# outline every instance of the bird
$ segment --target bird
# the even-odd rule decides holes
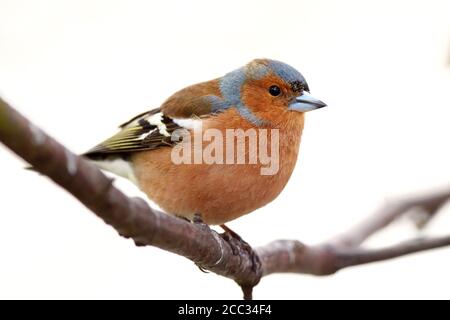
[[[235,238],[241,238],[224,224],[258,209],[274,200],[283,190],[291,175],[297,161],[306,112],[326,107],[325,103],[312,96],[307,82],[301,73],[289,65],[280,61],[268,59],[255,59],[245,65],[218,78],[186,87],[175,93],[162,103],[160,107],[140,114],[121,125],[117,133],[82,155],[101,168],[126,178],[135,184],[166,213],[192,221],[199,221],[208,225],[219,225]],[[268,167],[261,162],[237,163],[233,161],[199,161],[192,163],[174,163],[174,151],[192,141],[199,127],[202,133],[213,132],[212,136],[222,133],[225,138],[229,129],[241,132],[267,132],[266,145],[272,156],[277,155],[275,170],[270,174],[263,174],[263,169]],[[238,142],[234,141],[231,145],[249,147],[245,150],[244,159],[257,158],[263,147],[251,148],[249,134]],[[189,158],[195,158],[193,149],[184,149]],[[196,145],[206,149],[207,141],[203,140]],[[225,145],[223,141],[214,145],[218,147]],[[236,160],[234,154],[228,160]],[[212,157],[218,156],[213,152]]]

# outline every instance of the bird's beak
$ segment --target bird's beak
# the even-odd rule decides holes
[[[314,97],[308,92],[304,91],[302,95],[297,97],[293,100],[289,106],[289,109],[292,110],[300,112],[305,112],[325,107],[326,105],[325,103],[319,100]]]

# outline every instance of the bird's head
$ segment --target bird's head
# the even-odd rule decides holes
[[[310,89],[305,79],[302,74],[292,67],[282,62],[266,59],[257,59],[252,61],[245,66],[227,74],[220,81],[220,90],[222,97],[228,105],[232,105],[236,107],[242,116],[256,125],[262,125],[280,117],[278,115],[286,115],[290,113],[302,113],[324,107],[327,105],[315,98],[309,93]]]

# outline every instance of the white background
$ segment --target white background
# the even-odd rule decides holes
[[[388,198],[450,186],[450,91],[450,3],[446,1],[121,1],[0,0],[0,93],[19,110],[75,152],[82,152],[114,132],[117,125],[138,113],[157,106],[173,92],[187,85],[217,77],[255,58],[266,57],[281,60],[298,68],[307,78],[313,94],[329,104],[328,108],[308,114],[298,165],[286,189],[273,203],[228,225],[254,245],[261,245],[278,238],[300,239],[307,243],[316,243],[344,230],[372,212]],[[240,289],[230,280],[212,274],[204,275],[189,260],[155,248],[136,248],[131,241],[124,240],[64,191],[45,178],[22,169],[26,164],[0,145],[0,298],[155,298],[168,299],[241,298]],[[346,270],[327,278],[296,275],[275,275],[264,279],[255,291],[255,298],[450,298],[449,287],[450,250],[444,249],[400,259]],[[386,245],[417,234],[406,219],[371,241],[369,246]],[[450,213],[447,209],[426,229],[425,234],[445,234],[450,232]],[[116,185],[132,196],[140,193],[131,183],[119,178]]]

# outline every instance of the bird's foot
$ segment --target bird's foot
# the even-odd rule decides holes
[[[208,231],[211,231],[211,229],[208,224],[205,223],[202,218],[201,215],[196,213],[193,217],[191,222],[198,226]]]
[[[230,246],[234,255],[238,255],[244,252],[248,254],[251,260],[252,264],[252,271],[256,272],[260,269],[261,265],[261,261],[260,261],[259,257],[250,245],[245,241],[235,232],[223,224],[219,226],[225,231],[221,236]]]
[[[200,214],[196,213],[197,214],[194,214],[192,221],[195,224],[205,224]]]

